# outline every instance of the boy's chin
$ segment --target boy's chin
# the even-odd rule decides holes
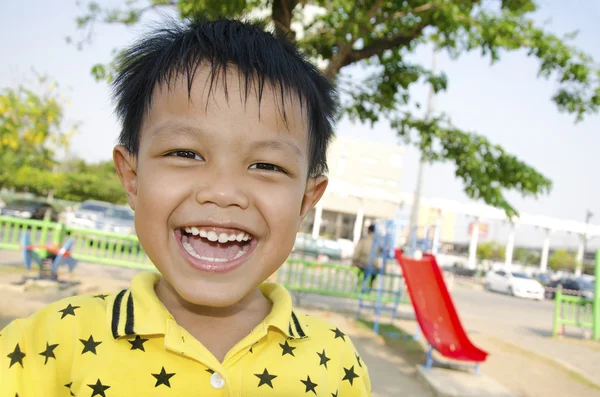
[[[184,281],[182,285],[174,286],[177,293],[182,300],[188,304],[199,307],[222,308],[226,308],[234,306],[251,294],[256,293],[257,286],[252,286],[248,285],[242,286],[228,286],[216,284],[208,285],[199,285],[196,283],[187,283]]]

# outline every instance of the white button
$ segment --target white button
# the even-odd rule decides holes
[[[222,376],[219,374],[215,372],[216,373],[213,373],[210,379],[211,386],[216,389],[220,389],[224,387],[225,386],[225,382]]]

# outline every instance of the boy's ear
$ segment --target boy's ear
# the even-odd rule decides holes
[[[137,198],[137,159],[125,146],[117,145],[113,151],[113,158],[117,172],[124,187],[130,207],[135,211],[135,207]]]
[[[316,177],[309,177],[303,199],[301,206],[301,211],[300,216],[302,221],[310,211],[318,202],[322,197],[325,191],[328,184],[328,178],[323,175]]]

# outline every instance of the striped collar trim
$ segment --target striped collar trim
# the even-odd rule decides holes
[[[160,275],[155,273],[143,273],[135,276],[133,280],[131,289],[123,290],[109,298],[107,314],[107,320],[112,336],[116,339],[126,336],[141,335],[153,335],[166,334],[166,319],[172,317],[154,292],[154,286],[160,279]],[[304,320],[304,315],[295,313],[292,309],[292,300],[290,294],[283,286],[272,283],[265,283],[260,286],[261,293],[272,302],[272,309],[268,316],[263,320],[263,324],[268,328],[274,327],[291,339],[303,339],[309,337],[308,328]]]

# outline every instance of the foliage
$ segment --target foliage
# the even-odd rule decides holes
[[[73,126],[70,130],[65,131],[62,125],[65,102],[59,94],[55,83],[49,83],[45,77],[38,77],[44,93],[40,95],[30,89],[20,86],[16,88],[6,88],[0,91],[0,187],[22,187],[27,184],[26,179],[31,178],[30,186],[34,192],[42,192],[51,188],[53,178],[49,175],[55,163],[54,154],[56,150],[68,147],[69,139],[76,131],[77,125]]]
[[[597,113],[600,107],[600,71],[589,56],[570,44],[573,34],[561,38],[532,21],[532,15],[539,8],[534,0],[304,0],[150,0],[132,1],[126,0],[121,7],[105,8],[95,1],[87,2],[87,9],[77,20],[77,25],[85,33],[78,46],[92,40],[94,23],[136,25],[149,11],[166,10],[182,18],[199,13],[210,18],[221,16],[229,17],[250,14],[265,16],[271,21],[276,34],[294,41],[307,56],[323,65],[323,72],[335,82],[342,95],[345,114],[353,120],[369,123],[386,120],[407,143],[420,147],[427,161],[448,161],[456,164],[456,175],[464,182],[466,195],[505,210],[509,217],[517,213],[505,196],[506,191],[513,190],[527,196],[537,196],[550,190],[551,182],[534,169],[477,134],[463,131],[453,125],[446,116],[418,117],[408,110],[414,108],[408,91],[413,84],[430,83],[436,92],[447,89],[448,82],[445,74],[435,74],[428,67],[411,61],[411,55],[420,47],[436,48],[456,58],[471,51],[477,51],[494,63],[506,52],[522,50],[539,60],[539,76],[557,81],[557,90],[553,98],[560,112],[572,113],[578,121],[588,114]],[[115,62],[107,65],[95,65],[91,72],[99,79],[112,79]],[[367,76],[361,79],[346,72],[349,65],[361,65]]]
[[[126,202],[126,197],[112,161],[107,161],[96,164],[87,164],[82,160],[74,160],[61,166],[63,171],[61,174],[62,180],[56,191],[56,197],[67,200],[78,201],[93,199],[122,204]]]
[[[529,250],[528,249],[519,247],[514,250],[513,255],[514,260],[524,265],[539,263],[540,256],[538,252]]]
[[[501,245],[496,242],[482,242],[477,247],[477,256],[480,261],[485,260],[490,260],[501,261],[505,259],[505,247]]]
[[[561,269],[572,270],[575,268],[576,261],[576,257],[574,253],[564,249],[560,249],[553,252],[550,256],[548,260],[548,264],[551,269],[556,271]]]

